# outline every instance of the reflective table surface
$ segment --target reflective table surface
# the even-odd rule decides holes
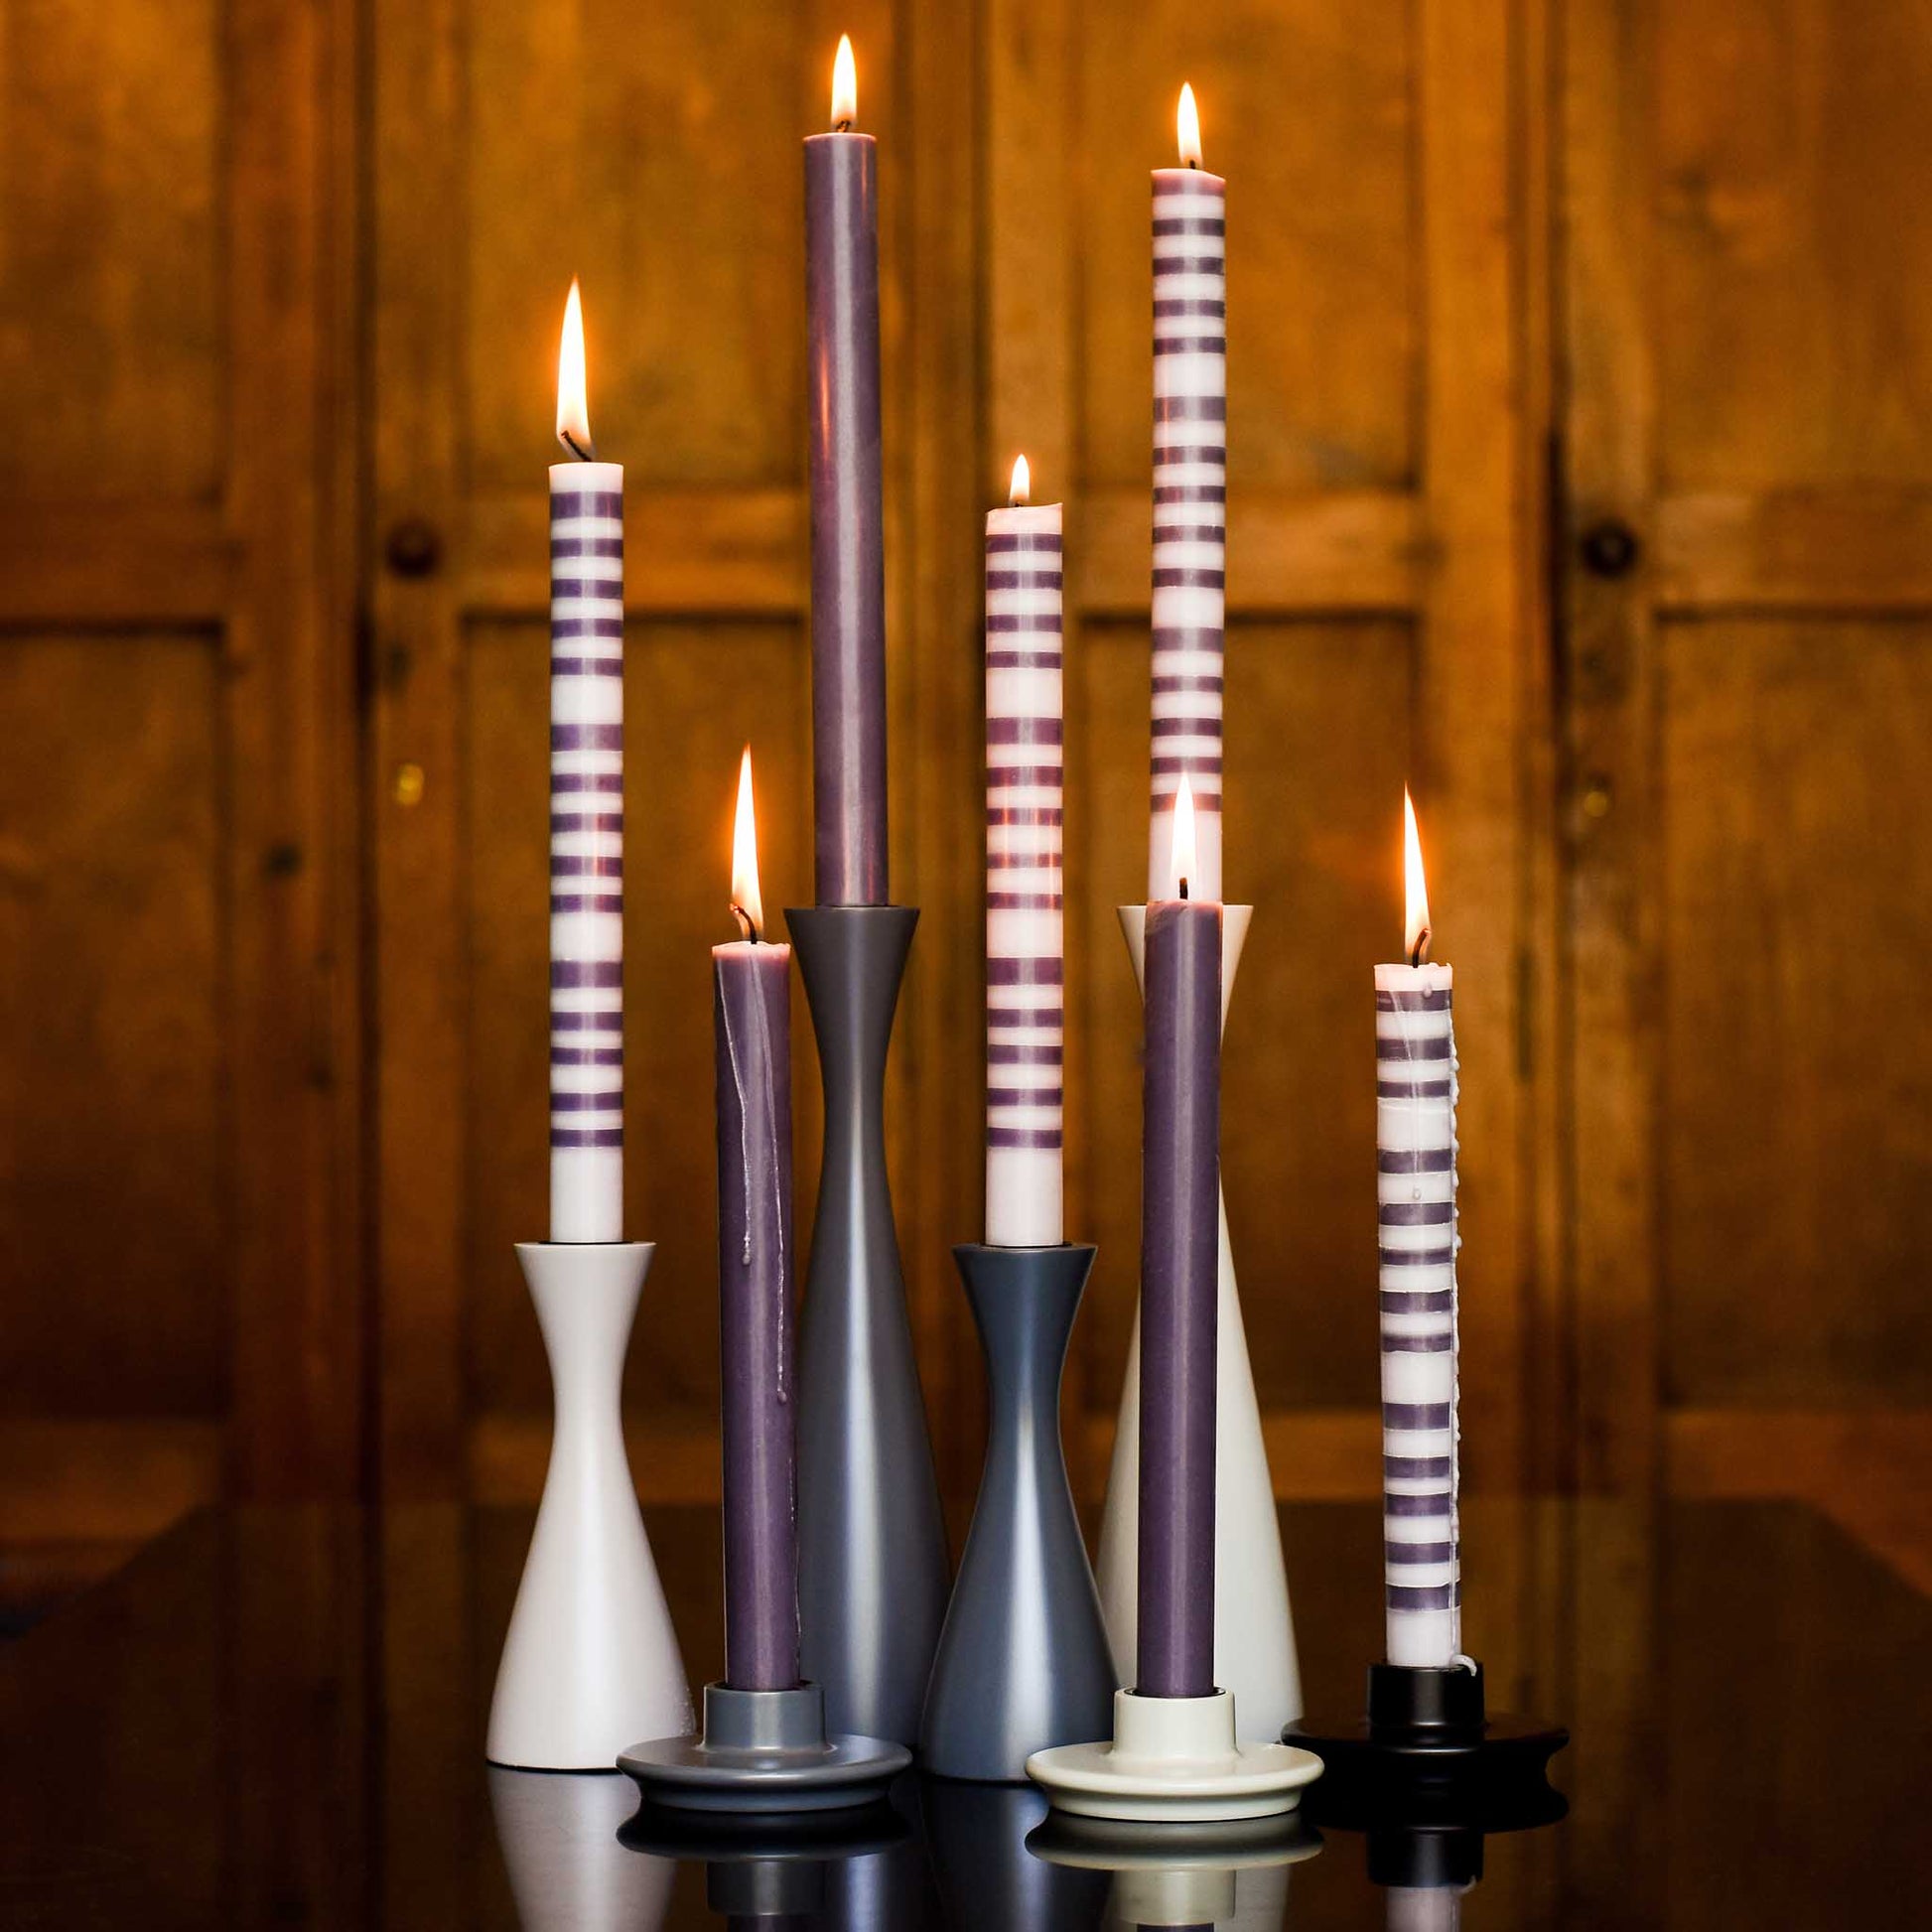
[[[363,1927],[1829,1927],[1921,1923],[1932,1895],[1927,1761],[1932,1748],[1932,1604],[1820,1516],[1793,1505],[1497,1502],[1470,1504],[1465,1523],[1466,1641],[1485,1663],[1492,1702],[1569,1723],[1575,1739],[1553,1766],[1571,1815],[1556,1826],[1430,1849],[1308,1826],[1194,1856],[1148,1836],[1127,1851],[1037,1853],[1044,1806],[1032,1791],[902,1780],[894,1809],[857,1819],[836,1842],[678,1844],[674,1825],[641,1818],[627,1779],[491,1771],[481,1750],[490,1683],[532,1517],[513,1510],[244,1510],[193,1518],[0,1653],[0,1923],[10,1928],[273,1926]],[[1354,1709],[1377,1642],[1379,1514],[1371,1504],[1287,1505],[1283,1517],[1308,1702],[1323,1712]],[[694,1681],[717,1674],[722,1658],[720,1548],[715,1510],[646,1512]]]

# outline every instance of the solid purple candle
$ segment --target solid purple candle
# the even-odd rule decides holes
[[[876,146],[871,135],[834,131],[805,141],[806,239],[809,356],[812,558],[811,607],[816,902],[822,905],[883,904],[889,900]],[[835,118],[851,118],[852,104],[835,98]]]
[[[795,1496],[795,1436],[791,1400],[793,1342],[788,945],[747,942],[714,947],[723,1423],[727,1684],[735,1690],[785,1690],[800,1682]]]
[[[1202,1697],[1213,1692],[1218,1198],[1219,1052],[1222,911],[1219,902],[1178,899],[1150,903],[1146,918],[1141,1388],[1137,1692],[1148,1696]]]

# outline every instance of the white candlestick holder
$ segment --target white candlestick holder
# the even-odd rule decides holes
[[[516,1249],[533,1299],[551,1370],[555,1403],[552,1448],[538,1516],[499,1664],[486,1736],[488,1761],[515,1769],[612,1771],[619,1751],[634,1737],[690,1727],[692,1701],[671,1617],[642,1522],[622,1441],[621,1366],[653,1245],[524,1243]]]
[[[1223,1191],[1220,1202],[1217,1331],[1214,1682],[1232,1694],[1245,1737],[1273,1740],[1303,1711],[1303,1702],[1281,1533],[1234,1270]],[[1132,1683],[1136,1666],[1138,1594],[1141,1321],[1137,1306],[1102,1523],[1096,1578],[1116,1667],[1122,1683]],[[1253,907],[1233,903],[1224,907],[1222,998],[1223,1026]],[[1144,991],[1146,906],[1120,906],[1119,917],[1137,978]]]

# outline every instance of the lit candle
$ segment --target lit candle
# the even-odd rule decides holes
[[[551,628],[550,927],[550,1048],[551,1241],[560,1243],[613,1243],[622,1240],[623,1047],[622,975],[622,468],[595,461],[588,416],[582,311],[575,280],[567,301],[559,361],[557,435],[572,459],[550,467]]]
[[[1008,506],[987,513],[985,543],[985,697],[987,757],[987,1101],[986,1243],[995,1247],[1053,1246],[1063,1240],[1063,783],[1061,504],[1031,506],[1029,467],[1024,456],[1015,463]]]
[[[734,1690],[782,1690],[798,1685],[800,1639],[795,1512],[795,1429],[790,1399],[793,1347],[789,992],[790,946],[765,942],[758,873],[750,747],[742,759],[735,826],[732,906],[744,938],[713,947],[721,1303],[727,1684]]]
[[[1225,181],[1202,170],[1199,126],[1192,89],[1183,85],[1176,117],[1181,166],[1153,174],[1154,385],[1150,899],[1166,891],[1176,791],[1183,776],[1189,781],[1196,817],[1198,864],[1194,895],[1203,900],[1222,897],[1222,817],[1226,454],[1226,378]]]
[[[1412,804],[1405,788],[1406,962],[1375,967],[1379,1266],[1385,1528],[1385,1594],[1388,1662],[1408,1666],[1447,1667],[1460,1652],[1460,1599],[1458,1547],[1455,1057],[1452,1025],[1452,969],[1428,962],[1431,928],[1419,838]]]
[[[876,165],[874,137],[852,131],[857,114],[856,70],[849,39],[842,36],[834,69],[831,132],[805,140],[805,166],[812,552],[811,608],[816,902],[824,906],[888,902],[885,640]]]
[[[1214,1632],[1219,1079],[1222,908],[1218,901],[1190,897],[1197,861],[1190,787],[1183,775],[1173,817],[1172,850],[1164,894],[1147,907],[1142,1250],[1142,1314],[1137,1691],[1147,1696],[1201,1698],[1213,1692]]]

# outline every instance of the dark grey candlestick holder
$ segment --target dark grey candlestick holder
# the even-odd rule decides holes
[[[1073,1321],[1097,1250],[1089,1245],[1006,1249],[964,1244],[953,1250],[984,1346],[990,1390],[989,1443],[979,1498],[927,1690],[919,1740],[920,1763],[937,1777],[1024,1783],[1027,1757],[1036,1750],[1108,1735],[1117,1682],[1100,1604],[1074,1507],[1061,1445],[1059,1401],[1062,1372]]]
[[[799,1589],[803,1670],[824,1688],[829,1728],[912,1744],[948,1596],[948,1564],[936,1476],[914,1357],[885,1160],[884,1080],[895,1011],[917,910],[892,906],[819,907],[785,913],[812,1014],[824,1086],[825,1120],[823,1163],[802,1315],[798,1394]]]

